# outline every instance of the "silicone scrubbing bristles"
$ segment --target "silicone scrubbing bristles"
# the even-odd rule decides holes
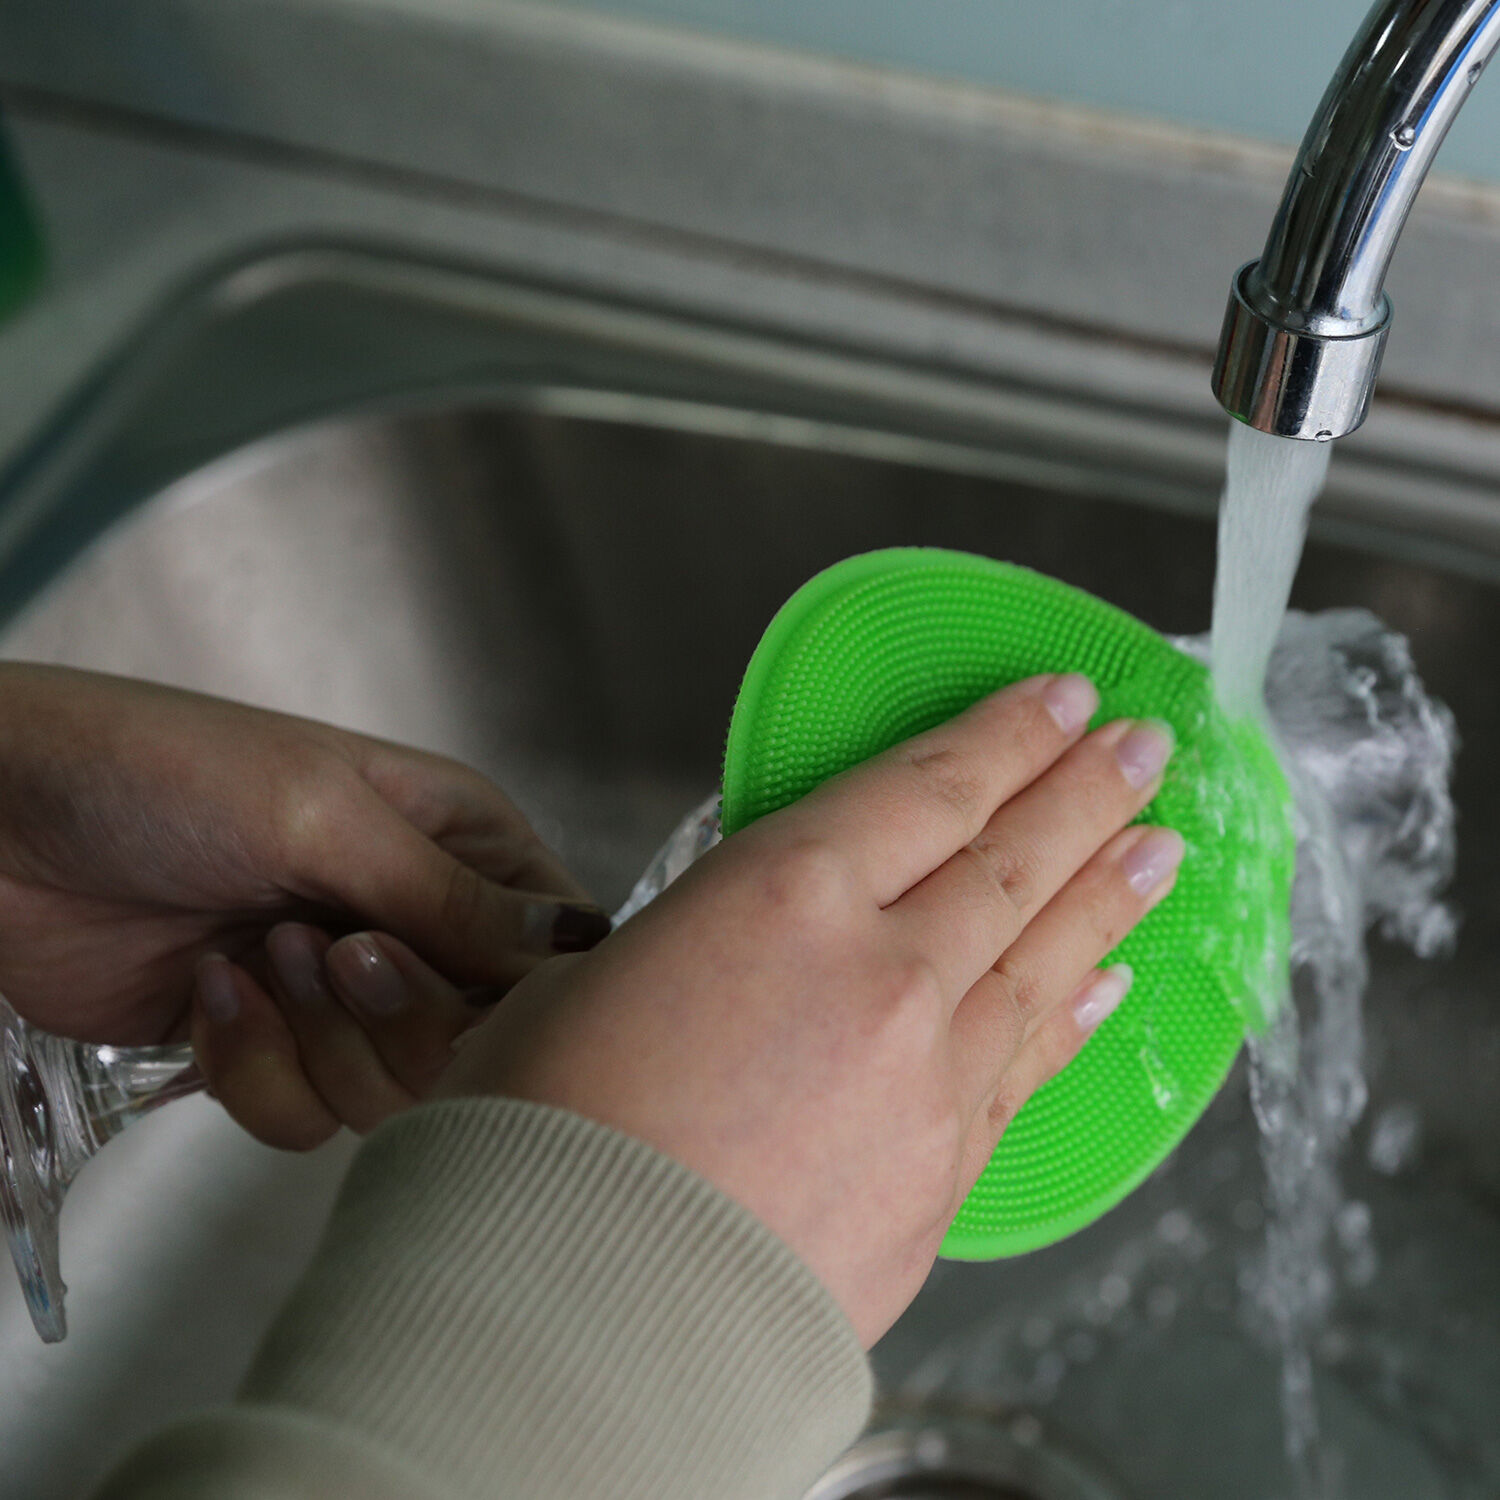
[[[778,613],[751,659],[732,718],[725,758],[722,817],[726,835],[799,798],[828,777],[952,716],[998,687],[1042,672],[1084,672],[1101,692],[1097,723],[1120,717],[1155,717],[1172,725],[1178,744],[1161,791],[1139,821],[1169,825],[1183,834],[1188,847],[1175,889],[1115,951],[1136,970],[1134,987],[1072,1063],[1022,1107],[956,1218],[942,1248],[949,1257],[982,1260],[1046,1245],[1088,1224],[1123,1198],[1167,1156],[1211,1101],[1236,1056],[1246,1025],[1259,1030],[1284,987],[1293,840],[1288,790],[1266,738],[1253,724],[1229,724],[1216,707],[1208,671],[1141,622],[1085,593],[1025,569],[962,553],[896,548],[849,559],[810,580]]]

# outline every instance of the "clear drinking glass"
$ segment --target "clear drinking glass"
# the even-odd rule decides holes
[[[65,1285],[59,1269],[59,1213],[68,1186],[85,1163],[135,1119],[161,1105],[203,1089],[189,1044],[129,1047],[90,1044],[59,1037],[30,1026],[0,996],[0,1214],[33,1323],[44,1342],[58,1342],[66,1335]],[[693,809],[662,846],[612,921],[617,926],[647,904],[719,839],[717,793]]]

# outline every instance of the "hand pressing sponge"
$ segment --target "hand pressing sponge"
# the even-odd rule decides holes
[[[1161,1163],[1204,1111],[1229,1072],[1247,1027],[1260,1031],[1284,993],[1294,841],[1289,790],[1261,727],[1227,721],[1215,703],[1209,671],[1143,623],[1084,592],[1021,567],[953,551],[902,547],[853,557],[815,576],[778,612],[751,658],[733,714],[724,763],[722,821],[726,836],[800,797],[829,777],[952,716],[999,687],[1041,673],[1084,672],[1101,694],[1097,723],[1125,716],[1164,719],[1176,733],[1177,748],[1159,794],[1138,821],[1175,827],[1188,847],[1175,889],[1111,955],[1135,970],[1133,989],[1068,1067],[1033,1096],[1013,1121],[949,1230],[942,1253],[958,1259],[994,1259],[1042,1247],[1087,1225],[1117,1203]]]

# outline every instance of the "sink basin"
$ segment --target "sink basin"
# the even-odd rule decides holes
[[[675,820],[712,788],[739,673],[776,606],[811,573],[849,553],[897,543],[961,547],[1031,565],[1098,593],[1171,633],[1203,630],[1211,594],[1213,473],[1184,449],[1130,466],[1027,425],[1012,409],[910,390],[879,364],[609,308],[586,310],[546,291],[325,255],[238,268],[185,294],[0,482],[0,654],[135,674],[318,717],[460,756],[504,783],[606,906],[616,905]],[[1453,958],[1427,964],[1381,948],[1369,996],[1372,1104],[1348,1155],[1349,1196],[1368,1207],[1379,1266],[1353,1269],[1319,1356],[1325,1425],[1343,1452],[1350,1490],[1372,1500],[1493,1495],[1500,1478],[1500,805],[1500,690],[1489,664],[1500,632],[1500,525],[1467,541],[1461,571],[1402,555],[1420,515],[1382,528],[1346,506],[1336,539],[1310,546],[1294,601],[1305,608],[1361,603],[1410,635],[1427,684],[1453,707],[1466,746],[1459,763],[1461,940]],[[1073,1240],[1012,1263],[943,1266],[875,1355],[885,1402],[896,1414],[963,1410],[1086,1453],[1123,1495],[1263,1500],[1286,1493],[1274,1355],[1243,1307],[1237,1279],[1261,1236],[1261,1176],[1243,1079],[1237,1077],[1171,1162],[1118,1210]],[[289,1158],[256,1147],[200,1098],[161,1111],[115,1142],[72,1190],[62,1229],[72,1332],[62,1347],[38,1346],[14,1288],[0,1277],[0,1441],[8,1487],[39,1500],[72,1496],[133,1436],[230,1391],[257,1332],[310,1249],[352,1145]]]

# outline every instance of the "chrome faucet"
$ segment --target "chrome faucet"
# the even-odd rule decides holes
[[[1367,415],[1392,315],[1383,280],[1409,210],[1445,134],[1500,39],[1500,0],[1377,0],[1339,65],[1298,152],[1260,260],[1240,268],[1233,281],[1212,380],[1215,395],[1228,414],[1262,431],[1292,438],[1327,441],[1354,431]]]

